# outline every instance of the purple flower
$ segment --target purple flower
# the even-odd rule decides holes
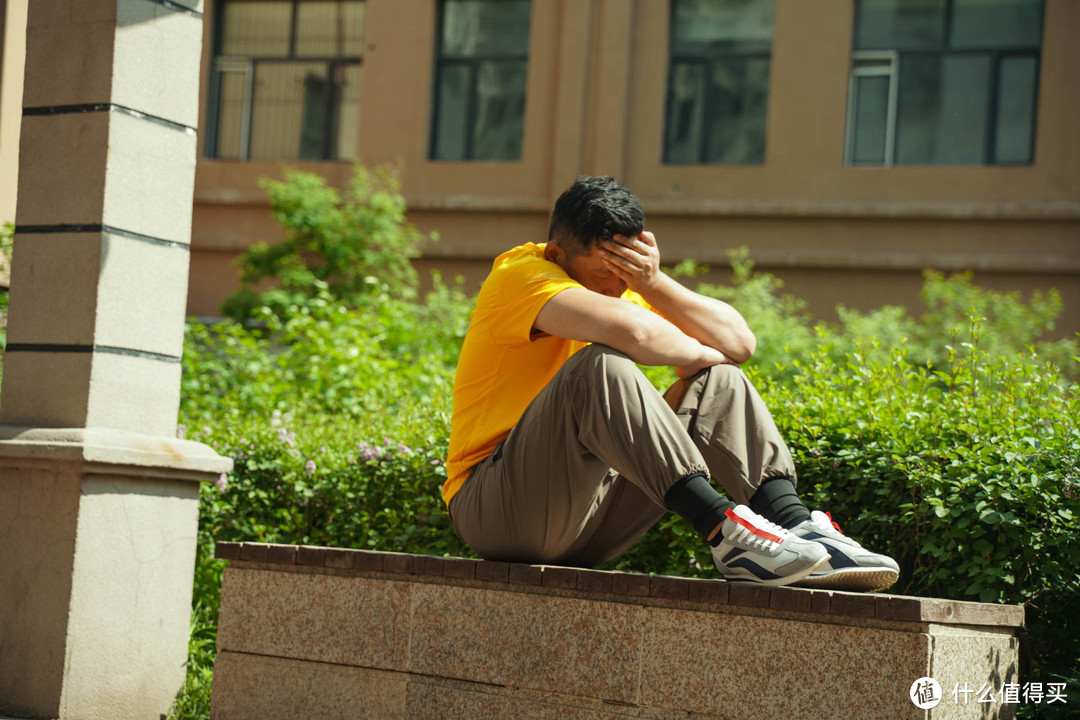
[[[272,413],[270,423],[274,428],[279,427],[282,423],[281,414],[280,410],[275,409]]]
[[[398,452],[404,456],[408,456],[412,454],[413,450],[404,444],[400,442],[397,447]]]
[[[822,451],[818,448],[811,448],[809,451],[809,455],[816,458],[822,456]]]
[[[439,466],[443,464],[443,460],[437,458],[431,460],[430,463],[433,466]]]
[[[380,459],[383,455],[383,451],[379,448],[371,445],[364,441],[360,441],[357,447],[365,461],[370,461]]]
[[[226,491],[228,484],[227,473],[222,472],[214,483],[217,488],[221,491]]]
[[[295,447],[295,433],[290,432],[283,428],[278,428],[278,439],[291,447]]]
[[[308,475],[314,475],[316,468],[316,463],[312,460],[308,460],[304,467],[305,471]]]

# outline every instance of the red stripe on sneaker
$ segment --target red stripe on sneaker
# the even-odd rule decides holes
[[[832,525],[835,530],[842,535],[843,535],[840,527],[838,523],[832,520],[831,516],[831,512],[827,512],[825,513]]]
[[[782,542],[781,538],[766,531],[754,525],[734,512],[730,507],[725,512],[726,516],[733,521],[749,530],[754,534],[774,542],[778,543]]]

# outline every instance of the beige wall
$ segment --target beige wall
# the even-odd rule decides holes
[[[23,68],[26,49],[25,36],[27,9],[27,0],[0,0],[0,224],[14,222],[17,179],[19,136],[21,117],[23,82]],[[6,271],[4,275],[6,286]]]
[[[789,280],[789,289],[805,296],[826,317],[838,300],[863,308],[915,299],[923,268],[976,269],[978,281],[1000,288],[1059,287],[1068,304],[1062,330],[1080,330],[1080,133],[1080,88],[1074,80],[1080,69],[1080,1],[1047,0],[1034,164],[1026,167],[844,167],[843,156],[855,0],[776,0],[765,163],[757,166],[668,166],[660,163],[668,56],[668,0],[536,0],[533,7],[523,158],[515,163],[430,162],[426,157],[431,108],[436,0],[369,0],[359,146],[364,163],[402,162],[412,220],[423,229],[439,229],[442,240],[427,251],[422,267],[441,266],[479,283],[497,252],[521,241],[543,239],[552,201],[579,174],[613,174],[640,196],[668,262],[687,257],[721,264],[728,249],[746,245],[760,265]],[[197,173],[190,311],[210,315],[235,282],[231,259],[253,240],[279,237],[255,180],[262,175],[281,175],[278,164],[201,160]],[[341,182],[351,172],[347,163],[324,163],[305,166]]]

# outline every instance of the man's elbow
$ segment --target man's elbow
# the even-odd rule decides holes
[[[741,364],[749,360],[753,355],[756,350],[756,335],[747,327],[734,338],[730,348],[725,354],[735,362]]]
[[[637,312],[636,309],[611,327],[610,338],[606,343],[625,353],[637,361],[642,349],[647,354],[661,348],[670,346],[672,336],[666,322],[654,314],[647,312]]]
[[[653,324],[645,322],[631,322],[617,329],[617,335],[627,348],[635,349],[641,347],[652,347],[658,343],[659,331]],[[625,348],[623,352],[629,352]]]

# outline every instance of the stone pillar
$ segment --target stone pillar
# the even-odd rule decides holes
[[[202,28],[202,0],[36,0],[29,4],[16,226],[7,348],[0,391],[0,690],[0,714],[32,718],[157,718],[167,710],[184,679],[197,526],[199,481],[214,478],[232,464],[202,444],[175,439],[189,255]]]

